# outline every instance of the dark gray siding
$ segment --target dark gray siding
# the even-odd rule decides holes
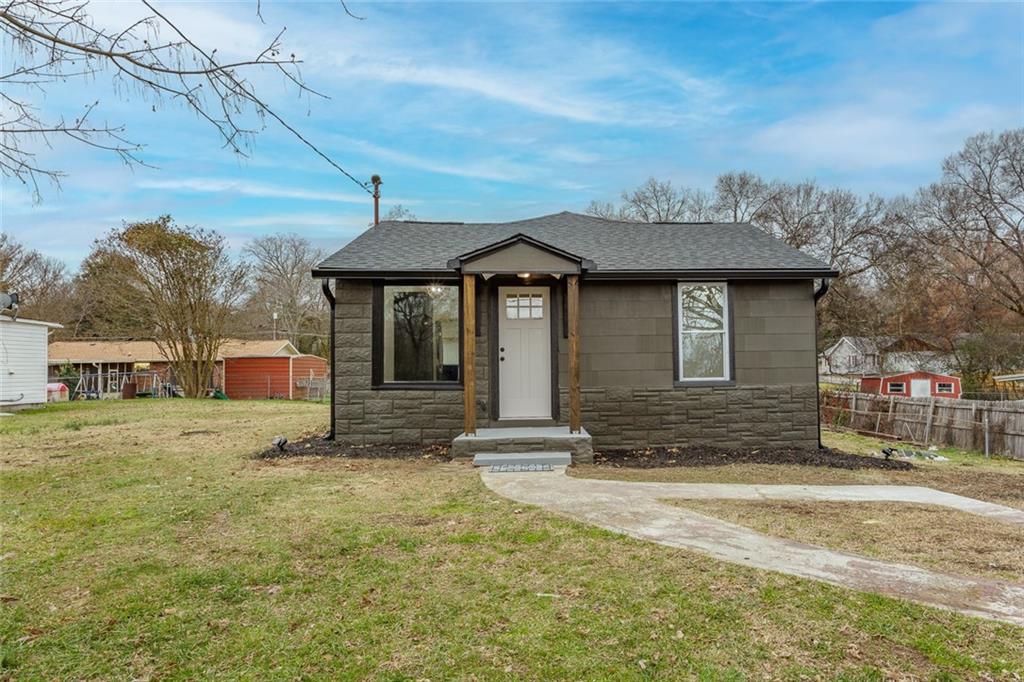
[[[798,280],[766,283],[735,283],[731,285],[734,331],[735,377],[738,385],[816,385],[815,312],[812,280]]]
[[[673,326],[674,282],[586,282],[581,288],[581,386],[585,388],[629,386],[638,387],[670,387],[676,382],[673,357],[676,332]],[[729,287],[733,327],[732,340],[735,384],[751,386],[783,384],[815,385],[815,311],[811,280],[771,282],[732,282]],[[567,385],[567,345],[563,339],[560,345],[560,386]]]
[[[813,289],[811,280],[730,283],[734,385],[707,387],[675,385],[673,349],[677,335],[673,327],[674,282],[583,282],[581,287],[581,378],[584,427],[594,435],[596,448],[703,442],[726,446],[790,445],[813,446],[817,441]],[[462,431],[462,390],[378,390],[371,387],[371,317],[372,283],[348,280],[339,282],[337,311],[337,432],[340,439],[357,442],[445,441]],[[477,397],[478,424],[498,426],[500,422],[490,423],[489,282],[478,282]],[[552,321],[558,325],[558,362],[561,423],[567,419],[567,343],[563,336],[562,292],[558,293]]]

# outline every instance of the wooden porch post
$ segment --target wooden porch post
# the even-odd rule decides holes
[[[580,382],[579,355],[579,275],[567,275],[568,337],[569,391],[569,423],[570,433],[580,433],[581,427]]]
[[[476,406],[475,391],[475,349],[476,345],[475,282],[475,274],[463,274],[463,281],[463,375],[464,409],[464,434],[469,435],[476,435],[476,427],[475,410]]]

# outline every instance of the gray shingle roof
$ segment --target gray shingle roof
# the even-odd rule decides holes
[[[796,271],[807,276],[831,276],[836,274],[827,264],[792,247],[745,223],[710,224],[696,223],[632,223],[565,212],[525,220],[500,223],[457,223],[388,221],[371,228],[319,264],[314,270],[316,277],[347,274],[452,272],[447,263],[452,258],[521,234],[594,262],[593,276],[611,276],[615,274],[654,272]]]

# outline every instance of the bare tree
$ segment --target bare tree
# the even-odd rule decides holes
[[[885,250],[888,225],[887,203],[879,197],[872,195],[861,197],[847,190],[833,189],[824,193],[823,210],[819,227],[811,242],[806,245],[807,250],[841,271],[843,276],[852,277],[868,271],[875,265],[879,256]]]
[[[903,216],[909,233],[933,248],[934,256],[951,265],[945,272],[965,286],[976,287],[982,282],[987,284],[994,299],[1007,310],[1024,318],[1024,128],[996,134],[984,133],[968,139],[962,150],[944,160],[942,181],[919,191],[913,213]]]
[[[64,264],[57,259],[46,257],[36,250],[28,249],[8,234],[0,233],[0,292],[19,293],[21,299],[20,310],[22,315],[46,319],[50,321],[64,321],[60,318],[65,311],[65,304],[68,285],[68,276]]]
[[[417,220],[416,215],[410,210],[405,207],[401,204],[397,204],[389,208],[382,220],[387,221],[413,221]]]
[[[369,193],[369,189],[294,128],[256,90],[249,76],[253,71],[273,70],[305,97],[325,97],[304,83],[296,54],[285,52],[281,41],[284,28],[257,53],[235,60],[223,60],[216,49],[201,46],[149,0],[138,0],[146,16],[113,29],[100,26],[89,13],[89,0],[1,0],[0,5],[0,31],[11,40],[3,49],[12,55],[0,68],[0,171],[32,187],[38,199],[41,178],[58,183],[64,172],[44,166],[37,158],[33,145],[66,138],[113,153],[128,165],[142,164],[141,145],[129,139],[125,126],[97,120],[99,101],[88,102],[73,114],[48,115],[32,104],[36,94],[75,81],[91,82],[101,77],[109,77],[116,91],[125,97],[136,96],[149,108],[165,102],[178,103],[215,128],[226,148],[240,155],[247,154],[252,136],[264,128],[268,119],[281,126],[312,151]]]
[[[813,180],[799,183],[783,185],[769,199],[758,212],[757,217],[758,225],[767,232],[797,248],[804,248],[816,242],[825,216],[825,193]]]
[[[177,227],[168,215],[153,221],[134,223],[113,231],[95,245],[94,251],[115,255],[111,262],[118,269],[122,285],[133,289],[134,295],[125,299],[145,308],[136,312],[153,320],[156,344],[169,360],[179,384],[188,397],[202,397],[210,384],[228,316],[242,292],[246,274],[246,266],[231,262],[223,237],[213,232],[192,227]]]
[[[768,204],[779,192],[778,184],[766,182],[755,173],[745,172],[731,172],[718,176],[715,186],[715,211],[720,220],[731,222],[754,222]]]
[[[887,223],[886,203],[874,195],[863,199],[851,192],[839,189],[825,190],[812,181],[793,184],[765,180],[750,172],[730,172],[717,178],[714,194],[700,189],[674,187],[671,182],[652,178],[636,189],[622,193],[622,203],[617,206],[611,203],[595,201],[585,210],[588,214],[611,219],[639,222],[674,222],[705,221],[749,222],[795,247],[807,250],[852,276],[867,271],[883,248],[883,237]]]
[[[244,255],[250,260],[252,276],[255,285],[248,296],[247,307],[257,314],[262,322],[255,325],[265,328],[276,312],[278,318],[278,330],[304,351],[321,350],[326,332],[325,301],[317,281],[310,277],[311,270],[325,255],[323,251],[314,247],[307,239],[293,233],[266,236],[254,239],[244,248]]]
[[[678,188],[674,187],[671,181],[660,181],[650,177],[645,183],[631,191],[622,191],[620,207],[608,202],[593,201],[585,211],[591,215],[608,219],[635,222],[684,222],[713,220],[712,197],[703,190],[684,187]]]

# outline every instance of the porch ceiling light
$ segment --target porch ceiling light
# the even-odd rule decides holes
[[[530,279],[531,275],[531,273],[527,272],[523,273],[519,273],[518,276],[520,278],[526,280],[526,279]]]

